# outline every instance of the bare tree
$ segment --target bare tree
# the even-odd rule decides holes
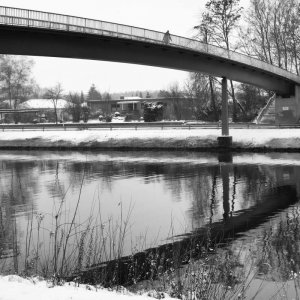
[[[198,120],[215,121],[219,119],[220,111],[220,101],[218,101],[218,95],[214,77],[195,72],[196,73],[190,73],[189,78],[186,83],[185,92],[192,100],[193,106],[192,110],[194,117]],[[213,92],[213,97],[210,97],[212,92]],[[210,99],[211,101],[207,100]]]
[[[211,42],[221,47],[225,47],[228,51],[233,48],[233,43],[231,43],[231,38],[234,31],[236,30],[237,24],[241,17],[241,12],[243,8],[240,5],[240,0],[209,0],[206,4],[206,11],[202,17],[202,25],[201,27],[205,29],[206,39],[209,37]],[[237,115],[236,106],[236,100],[234,88],[232,80],[230,80],[231,88],[231,93],[233,101],[233,109],[232,118],[235,123],[236,120],[236,113]]]
[[[290,50],[292,65],[297,75],[299,75],[300,71],[299,69],[300,51],[300,22],[299,17],[300,11],[300,7],[299,3],[291,6],[289,12],[290,10],[291,21],[290,19],[289,27],[288,31],[289,31]]]
[[[52,100],[53,106],[54,106],[55,120],[56,124],[58,123],[57,108],[58,101],[62,96],[63,89],[61,83],[57,83],[55,86],[47,90],[46,94],[45,95],[46,98]]]
[[[79,93],[72,93],[70,92],[67,98],[68,102],[67,110],[72,116],[73,122],[79,122],[80,120],[81,115],[82,111],[82,108],[81,103],[82,105],[81,96],[80,97]]]
[[[299,18],[300,6],[298,0],[277,0],[273,1],[269,0],[251,0],[250,7],[245,19],[247,26],[242,32],[240,42],[245,53],[256,57],[259,59],[290,71],[293,71],[299,74],[299,60],[300,48],[299,44],[300,40],[300,22]]]
[[[194,27],[194,29],[198,30],[198,32],[195,37],[205,44],[209,44],[212,43],[211,39],[213,39],[213,35],[211,35],[210,28],[209,30],[210,26],[209,18],[208,14],[205,12],[202,16],[202,21],[200,25]],[[214,112],[214,121],[218,121],[219,120],[219,116],[218,109],[216,104],[215,85],[215,77],[208,75],[210,94],[210,98],[211,102]],[[202,74],[201,76],[195,72],[194,76],[190,76],[190,81],[191,79],[195,80],[200,79],[199,83],[202,83],[204,78],[203,78]],[[196,83],[192,84],[195,86]]]
[[[31,77],[31,72],[34,62],[28,58],[24,57],[19,58],[15,56],[5,55],[0,55],[0,80],[1,92],[5,94],[8,99],[10,104],[10,108],[16,109],[18,102],[24,101],[30,92],[33,82]]]
[[[172,99],[173,105],[174,115],[176,119],[177,120],[181,120],[183,115],[184,106],[186,105],[182,99],[180,99],[184,97],[184,91],[181,90],[178,84],[179,83],[175,83],[171,85],[168,90],[160,90],[158,94],[158,97],[168,98]]]

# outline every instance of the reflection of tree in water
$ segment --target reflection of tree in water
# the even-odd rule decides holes
[[[68,173],[70,178],[69,179],[71,185],[78,187],[82,179],[83,172],[85,172],[85,181],[87,182],[92,181],[96,179],[101,179],[101,182],[107,190],[112,190],[112,186],[113,182],[116,178],[116,177],[127,176],[126,171],[129,171],[124,166],[124,164],[111,161],[106,162],[68,162],[64,164],[65,169]],[[131,167],[131,171],[135,174],[135,170]]]
[[[18,261],[17,256],[19,255],[17,230],[16,221],[16,214],[24,214],[29,218],[31,213],[35,206],[33,199],[33,195],[37,193],[39,182],[39,177],[40,171],[37,163],[33,162],[13,162],[10,161],[4,162],[0,165],[0,183],[1,187],[0,198],[0,259],[7,258],[13,258],[13,262],[12,271],[18,271]]]
[[[233,216],[233,212],[237,210],[245,209],[257,204],[262,198],[262,193],[270,187],[269,179],[265,173],[255,166],[236,166],[228,164],[226,168],[225,175],[221,175],[219,166],[203,166],[193,169],[193,175],[183,179],[186,188],[190,190],[192,203],[191,208],[188,213],[195,226],[199,227],[210,221],[217,221],[221,216],[222,209],[225,214],[223,218]],[[222,182],[224,176],[227,177],[228,187],[228,194],[225,198],[223,187],[224,182]],[[229,203],[224,203],[225,199],[228,199]]]
[[[63,173],[61,169],[61,165],[59,161],[57,161],[56,164],[51,163],[51,169],[54,169],[55,171],[55,179],[48,182],[47,187],[48,190],[51,196],[53,196],[57,197],[62,200],[68,188],[68,183],[64,181],[66,180],[63,178],[61,178],[62,173]]]
[[[291,276],[294,272],[299,274],[300,268],[300,207],[298,206],[294,206],[283,213],[277,219],[275,224],[272,224],[263,230],[262,237],[262,245],[258,245],[258,251],[257,255],[259,258],[257,263],[258,269],[258,275],[266,279],[279,281],[283,280],[284,281],[291,279]]]
[[[203,225],[208,219],[212,222],[216,197],[216,187],[218,184],[218,166],[213,167],[209,167],[198,169],[196,176],[189,177],[186,183],[188,188],[191,192],[192,196],[192,204],[190,209],[188,213],[191,217],[194,227],[199,227]]]
[[[207,221],[211,219],[213,214],[217,216],[217,208],[222,210],[222,192],[220,189],[221,183],[219,165],[199,165],[179,164],[173,163],[169,164],[149,163],[137,163],[114,161],[90,162],[55,161],[25,162],[22,161],[13,165],[7,165],[7,169],[15,168],[16,175],[21,176],[26,190],[22,193],[18,193],[18,200],[12,200],[19,202],[24,198],[28,198],[30,196],[25,194],[30,187],[35,188],[37,180],[31,180],[30,178],[36,176],[39,170],[54,170],[57,178],[48,185],[48,188],[52,194],[59,191],[61,195],[70,187],[77,188],[80,184],[83,172],[85,172],[85,182],[94,181],[99,178],[108,190],[112,190],[112,183],[118,178],[141,177],[147,183],[161,181],[166,189],[172,192],[174,201],[180,201],[183,191],[191,196],[191,208],[189,212],[193,223],[197,226],[205,220]],[[269,168],[267,173],[263,168],[255,166],[243,166],[235,167],[231,165],[229,169],[230,194],[229,197],[231,203],[229,204],[231,215],[235,208],[237,200],[240,209],[247,208],[259,201],[261,193],[273,184],[274,177],[269,180],[270,175],[274,170]],[[211,197],[213,186],[213,182],[217,187],[215,192],[213,208]],[[15,177],[13,185],[16,187],[18,182],[18,176]],[[23,176],[26,169],[28,174]]]
[[[0,230],[4,233],[0,237],[0,243],[6,243],[8,249],[13,249],[13,237],[9,228],[13,228],[12,224],[13,220],[12,216],[18,211],[31,210],[33,195],[37,193],[39,186],[40,171],[51,171],[51,180],[47,187],[52,194],[59,191],[62,195],[70,185],[74,188],[79,187],[84,173],[86,182],[98,180],[105,184],[107,189],[111,190],[114,180],[133,177],[140,178],[145,184],[149,183],[162,182],[165,188],[172,192],[174,200],[180,201],[183,191],[185,196],[189,193],[192,207],[188,213],[194,226],[199,228],[204,222],[211,224],[216,221],[217,212],[224,209],[222,189],[222,177],[220,173],[220,165],[198,165],[173,163],[169,164],[110,161],[98,162],[79,162],[57,160],[51,161],[28,162],[24,161],[3,163],[0,178],[1,190],[0,195],[1,199],[0,212]],[[294,243],[299,240],[299,214],[298,210],[288,215],[275,226],[264,232],[264,244],[261,252],[262,259],[258,262],[260,272],[268,274],[269,269],[268,265],[272,266],[272,270],[278,268],[278,277],[287,278],[290,274],[290,270],[299,271],[299,243]],[[248,208],[263,201],[262,193],[279,183],[276,173],[280,168],[270,167],[261,167],[247,165],[241,166],[228,164],[229,200],[228,206],[229,210],[228,216],[232,218],[234,210]],[[234,253],[228,252],[223,260],[218,261],[217,265],[219,277],[214,280],[223,282],[232,286],[239,275],[235,273],[240,267]]]
[[[65,166],[66,171],[69,172],[70,178],[74,185],[77,185],[81,182],[83,170],[85,170],[85,177],[87,181],[94,180],[98,178],[101,179],[101,183],[105,184],[107,189],[111,191],[113,181],[119,178],[139,177],[143,178],[143,179],[146,184],[159,181],[161,180],[160,175],[171,174],[173,171],[172,167],[171,170],[168,165],[158,164],[134,163],[114,161],[106,161],[104,162],[79,162],[75,162],[66,163]]]
[[[2,169],[0,172],[1,196],[1,206],[7,206],[14,209],[14,212],[26,212],[26,210],[31,209],[33,205],[33,195],[37,193],[39,185],[39,178],[40,172],[37,163],[33,162],[7,162],[4,164],[2,164]]]
[[[141,177],[145,183],[163,182],[166,190],[171,191],[173,197],[173,201],[181,201],[183,190],[185,195],[189,194],[191,198],[191,208],[188,213],[194,226],[199,226],[211,219],[213,214],[217,219],[218,215],[217,211],[222,210],[222,190],[220,189],[222,185],[220,174],[219,165],[198,165],[180,164],[172,163],[170,164],[126,162],[122,161],[106,161],[102,162],[61,162],[60,169],[70,176],[68,183],[63,182],[66,190],[66,184],[70,185],[75,188],[78,187],[82,178],[83,170],[85,170],[85,180],[88,182],[99,178],[106,189],[111,190],[113,182],[118,178],[122,179],[132,177]],[[237,167],[229,164],[229,197],[230,203],[228,204],[230,216],[235,210],[237,201],[239,209],[245,209],[257,204],[261,197],[261,193],[265,190],[274,185],[275,176],[271,176],[275,171],[271,168],[266,169],[256,166],[246,165]],[[216,188],[214,199],[214,206],[211,202],[211,196],[213,182],[215,182]]]
[[[261,194],[267,189],[268,189],[274,185],[273,178],[270,178],[266,172],[258,166],[239,166],[234,168],[234,175],[236,178],[236,182],[239,188],[239,203],[240,209],[246,209],[253,205],[257,204],[262,199]]]

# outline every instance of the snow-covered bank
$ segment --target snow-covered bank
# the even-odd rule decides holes
[[[222,133],[217,129],[194,129],[190,130],[174,129],[160,130],[156,129],[152,130],[136,130],[120,129],[118,130],[93,130],[71,131],[6,131],[0,133],[0,148],[58,148],[62,149],[83,148],[91,149],[96,148],[108,148],[163,149],[202,149],[217,148],[217,138]],[[250,149],[284,149],[291,149],[300,150],[300,129],[277,129],[231,129],[230,134],[233,139],[233,148],[249,150]]]
[[[60,300],[92,300],[96,299],[115,300],[139,300],[154,299],[146,295],[135,295],[125,290],[122,293],[85,285],[78,285],[74,283],[66,283],[61,286],[53,286],[53,284],[44,280],[40,280],[33,278],[27,279],[14,275],[7,276],[0,276],[0,300],[37,300],[35,299],[51,300],[55,299]],[[164,293],[165,298],[169,297]]]

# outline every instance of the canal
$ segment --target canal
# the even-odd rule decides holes
[[[124,260],[118,266],[118,275],[106,275],[105,280],[136,287],[152,284],[159,287],[164,277],[164,283],[177,280],[182,286],[179,292],[178,284],[172,288],[173,293],[187,292],[188,287],[195,292],[202,293],[213,286],[219,288],[221,284],[227,295],[246,295],[250,299],[259,291],[259,297],[294,297],[299,291],[300,261],[299,234],[300,210],[299,206],[300,180],[300,154],[271,153],[267,154],[237,154],[226,155],[191,152],[94,152],[0,151],[0,267],[3,274],[11,273],[67,276],[78,273],[85,280],[91,279],[90,274],[102,270],[118,259]],[[143,270],[134,269],[134,275],[128,267],[129,260],[143,266]]]

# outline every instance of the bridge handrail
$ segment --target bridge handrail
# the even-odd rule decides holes
[[[254,121],[254,123],[259,124],[259,123],[265,114],[265,113],[269,108],[270,106],[273,102],[276,97],[276,94],[275,94],[271,97],[270,97],[266,104],[259,112],[257,116]]]
[[[22,26],[38,28],[44,28],[56,30],[80,32],[90,34],[107,35],[134,40],[143,40],[158,44],[165,44],[163,40],[164,33],[162,32],[116,23],[74,16],[40,11],[0,6],[0,24]],[[236,61],[249,67],[261,69],[268,73],[274,73],[293,82],[300,84],[300,77],[295,74],[283,69],[239,52],[200,42],[200,41],[175,35],[171,35],[172,40],[170,44],[165,45],[171,47],[180,47],[204,53],[208,53],[209,55],[221,57],[228,60]]]

